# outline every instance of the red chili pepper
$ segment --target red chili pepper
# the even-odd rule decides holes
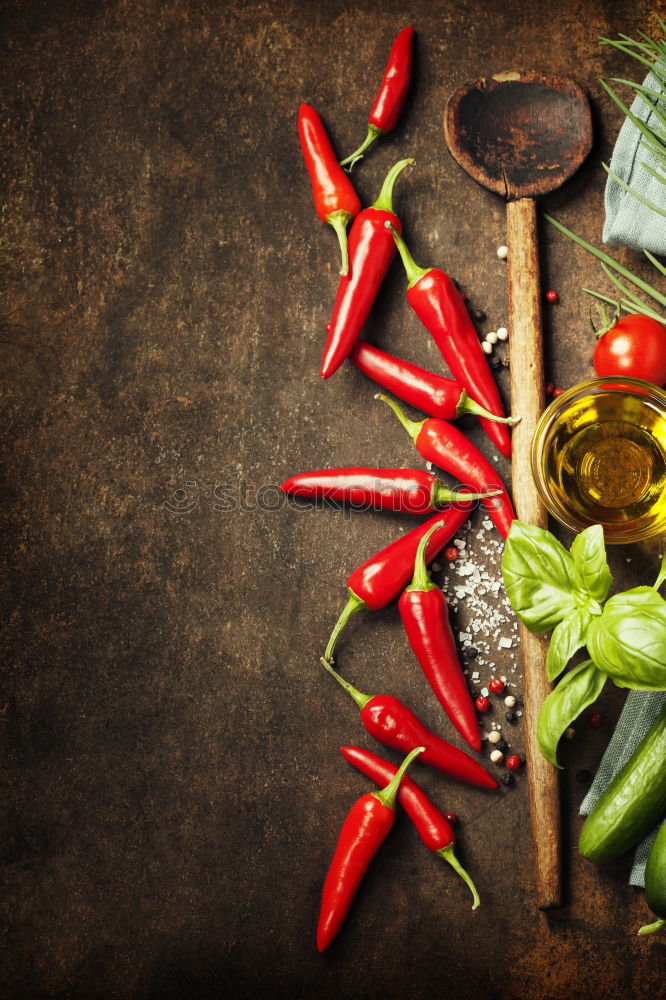
[[[484,788],[497,788],[497,782],[483,766],[463,751],[445,741],[425,726],[417,716],[396,697],[385,694],[371,696],[362,693],[339,675],[326,659],[322,657],[321,662],[353,699],[360,709],[362,721],[367,731],[380,742],[405,754],[417,746],[424,746],[422,761],[448,775],[466,783]]]
[[[324,656],[329,662],[333,662],[333,652],[337,639],[352,615],[362,609],[379,610],[387,605],[400,594],[411,578],[416,551],[421,538],[434,523],[446,522],[431,538],[426,549],[426,561],[431,562],[466,520],[470,512],[462,509],[462,505],[457,505],[429,520],[381,550],[352,572],[347,581],[349,598],[331,634]]]
[[[351,182],[337,161],[330,139],[318,114],[312,107],[302,103],[299,109],[298,120],[298,131],[305,162],[311,182],[316,210],[319,218],[333,227],[338,237],[342,259],[341,276],[348,272],[347,225],[360,211],[360,202]]]
[[[319,500],[326,500],[336,503],[348,503],[367,509],[383,509],[401,513],[422,514],[431,512],[446,504],[464,503],[489,497],[491,492],[475,494],[459,492],[445,488],[433,474],[422,470],[402,469],[344,468],[315,471],[293,475],[280,486],[282,493]],[[496,489],[491,495],[500,494]]]
[[[377,138],[392,131],[397,124],[407,95],[412,70],[414,28],[410,26],[402,30],[395,38],[384,73],[381,84],[368,118],[368,133],[361,146],[341,162],[341,166],[347,166],[350,172],[357,160],[362,159],[365,152]]]
[[[423,748],[417,747],[406,758],[384,789],[363,796],[357,800],[342,825],[333,857],[324,883],[316,941],[319,953],[327,949],[339,932],[346,917],[362,880],[371,862],[392,828],[395,818],[395,801],[404,772],[416,755],[422,752]]]
[[[405,775],[398,791],[398,800],[414,824],[422,840],[426,847],[448,862],[467,884],[473,895],[473,910],[478,907],[480,900],[474,883],[455,855],[455,836],[451,823],[413,779]],[[388,782],[397,772],[397,767],[363,748],[349,746],[340,748],[344,758],[358,770],[378,784]]]
[[[326,379],[336,371],[348,355],[359,335],[367,319],[380,287],[396,253],[395,241],[385,224],[388,220],[401,233],[401,224],[393,212],[392,197],[395,180],[406,166],[413,163],[413,159],[404,159],[395,164],[386,177],[379,196],[372,206],[362,211],[355,219],[349,234],[349,273],[341,278],[335,300],[331,320],[327,327],[327,338],[322,358],[321,375]]]
[[[482,501],[502,537],[506,538],[515,514],[507,491],[496,471],[472,443],[452,424],[433,417],[420,422],[411,421],[394,401],[379,393],[375,398],[382,400],[392,409],[407,432],[413,439],[417,449],[424,459],[431,462],[457,478],[461,482],[479,492],[492,488],[500,490],[500,495]]]
[[[383,388],[415,408],[429,415],[448,421],[455,420],[466,414],[473,414],[491,421],[510,424],[516,423],[519,418],[496,416],[472,399],[464,388],[456,381],[427,371],[415,365],[387,354],[367,342],[359,340],[350,353],[349,360],[365,374]]]
[[[444,271],[434,268],[424,269],[416,265],[401,235],[394,231],[394,237],[408,277],[407,297],[410,304],[437,344],[454,378],[484,407],[497,417],[504,415],[499,391],[464,301],[451,278]],[[502,454],[509,459],[511,453],[510,436],[506,425],[481,419],[481,425]]]
[[[481,742],[476,714],[459,660],[444,593],[431,581],[425,562],[425,547],[432,532],[437,529],[435,524],[421,540],[417,551],[412,582],[399,598],[398,607],[411,646],[430,685],[453,725],[474,750],[480,750]]]

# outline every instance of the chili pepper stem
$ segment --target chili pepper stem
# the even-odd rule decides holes
[[[434,491],[434,501],[433,506],[438,507],[444,504],[448,504],[465,501],[479,500],[501,495],[502,490],[495,490],[482,493],[460,493],[442,486],[435,484]]]
[[[389,171],[384,180],[379,196],[371,207],[378,211],[385,211],[393,214],[393,191],[395,183],[398,177],[407,166],[415,163],[414,158],[407,158],[397,162]]]
[[[432,270],[432,268],[425,269],[416,264],[404,240],[388,219],[384,225],[391,230],[394,239],[408,278],[408,287],[410,288],[419,280]]]
[[[351,214],[344,210],[339,210],[329,214],[326,218],[326,220],[336,232],[339,243],[341,255],[341,263],[340,276],[346,276],[349,270],[348,253],[347,226],[352,218]]]
[[[666,925],[666,919],[660,919],[648,925],[643,925],[637,932],[639,936],[651,935],[660,932]]]
[[[426,546],[433,532],[443,525],[444,520],[435,523],[419,542],[415,558],[414,571],[412,582],[406,589],[408,591],[415,591],[426,592],[437,588],[431,579],[426,565],[425,554]]]
[[[473,899],[473,904],[472,909],[476,910],[480,903],[480,898],[475,885],[469,873],[465,870],[456,856],[453,844],[449,844],[436,852],[436,854],[448,862],[459,875],[467,885],[472,893]]]
[[[425,751],[425,747],[421,746],[412,750],[405,758],[394,776],[386,787],[372,793],[370,793],[384,805],[389,808],[394,809],[396,797],[403,777],[407,769],[415,757]]]
[[[463,388],[456,407],[456,419],[465,414],[472,414],[497,423],[503,423],[512,426],[520,422],[521,417],[515,416],[500,417],[490,412],[469,396],[466,390]]]
[[[330,637],[325,651],[324,658],[328,663],[333,663],[333,651],[338,638],[351,616],[366,607],[366,603],[349,589],[349,598],[335,625]]]
[[[374,398],[383,402],[391,408],[410,437],[415,441],[425,421],[416,422],[409,419],[400,406],[388,397],[383,394],[375,394]]]
[[[384,132],[375,125],[369,124],[367,134],[361,145],[352,153],[347,157],[340,161],[340,166],[345,167],[350,174],[355,163],[362,159],[365,152]]]
[[[340,676],[325,658],[321,656],[320,661],[324,666],[335,678],[350,696],[354,699],[360,710],[371,700],[373,696],[363,694],[346,680]]]

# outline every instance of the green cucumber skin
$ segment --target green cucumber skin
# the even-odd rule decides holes
[[[645,876],[645,896],[647,904],[652,912],[658,917],[666,920],[666,818],[662,823],[648,855]]]
[[[666,706],[665,704],[632,756],[607,787],[585,821],[579,838],[579,852],[588,860],[598,862],[613,860],[623,854],[649,833],[666,813]]]

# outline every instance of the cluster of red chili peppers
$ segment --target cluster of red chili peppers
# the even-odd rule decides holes
[[[477,717],[457,653],[444,593],[430,578],[427,566],[458,532],[477,500],[481,500],[503,538],[515,516],[507,490],[493,467],[451,422],[466,413],[475,414],[499,451],[508,458],[511,452],[509,426],[514,419],[504,416],[499,392],[465,303],[453,280],[443,271],[416,265],[402,236],[402,226],[392,207],[395,181],[412,160],[404,158],[391,167],[375,203],[363,210],[347,173],[377,138],[395,128],[407,93],[411,73],[414,31],[408,26],[395,39],[381,85],[369,117],[367,138],[356,151],[339,163],[321,119],[313,108],[301,104],[298,117],[299,136],[319,218],[333,226],[338,236],[343,266],[322,357],[321,375],[328,379],[347,358],[385,390],[428,415],[422,422],[411,421],[393,399],[378,395],[395,413],[423,458],[458,479],[462,486],[450,491],[433,474],[417,469],[350,468],[321,470],[292,476],[281,485],[284,493],[363,507],[434,516],[387,546],[352,572],[347,581],[349,598],[329,638],[322,664],[356,702],[366,730],[380,742],[407,755],[399,768],[358,747],[341,748],[345,759],[384,788],[359,799],[344,822],[324,886],[317,935],[318,950],[327,948],[339,932],[366,869],[393,825],[396,797],[403,805],[426,845],[457,870],[472,890],[475,909],[479,901],[475,886],[454,855],[455,836],[450,823],[412,779],[402,776],[415,756],[447,775],[480,788],[495,789],[498,781],[478,762],[428,729],[408,707],[389,694],[363,695],[333,668],[334,647],[350,616],[363,609],[379,610],[399,596],[399,609],[410,644],[431,687],[453,725],[475,752],[481,747]],[[446,378],[384,353],[359,338],[396,251],[406,270],[408,302],[435,340],[454,378]]]

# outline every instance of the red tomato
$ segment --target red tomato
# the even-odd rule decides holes
[[[666,383],[666,325],[651,318],[638,314],[633,314],[624,317],[614,326],[600,337],[595,348],[593,361],[596,374],[601,377],[617,375],[638,378],[661,386]]]

